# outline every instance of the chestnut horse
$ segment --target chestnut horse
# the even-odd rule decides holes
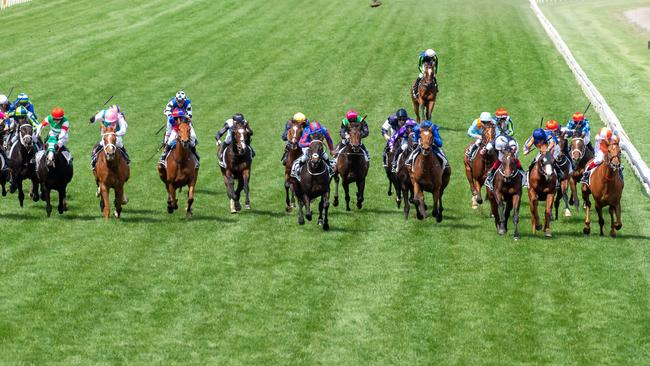
[[[484,184],[488,170],[492,167],[497,158],[495,148],[488,152],[486,152],[486,145],[495,139],[496,135],[495,127],[493,125],[489,125],[484,131],[482,135],[482,139],[474,157],[468,157],[467,154],[474,142],[470,143],[465,150],[464,159],[465,171],[467,179],[469,183],[472,194],[472,208],[477,209],[483,202],[481,195],[481,188]]]
[[[536,234],[537,231],[542,229],[538,212],[538,201],[546,201],[545,211],[544,234],[547,238],[552,236],[550,226],[551,216],[554,199],[556,193],[557,177],[554,169],[555,161],[552,152],[547,150],[546,148],[542,148],[540,155],[535,163],[529,168],[529,187],[528,192],[532,222],[532,233]]]
[[[319,140],[315,140],[311,142],[307,152],[309,160],[302,166],[299,172],[300,180],[292,177],[292,184],[298,198],[298,221],[299,225],[304,225],[303,207],[306,207],[306,211],[305,216],[309,222],[312,218],[311,202],[317,198],[321,197],[319,204],[319,213],[318,224],[323,226],[324,232],[329,230],[328,212],[329,208],[330,178],[329,173],[328,164],[322,157],[324,149],[323,142]]]
[[[177,191],[184,186],[188,186],[188,198],[186,212],[186,217],[191,218],[193,214],[192,209],[195,187],[198,176],[199,167],[195,157],[190,148],[191,139],[190,134],[191,128],[188,120],[180,120],[178,123],[178,135],[175,147],[171,151],[165,158],[165,165],[161,164],[158,165],[158,172],[161,180],[165,185],[168,194],[167,203],[167,212],[171,214],[178,208]]]
[[[225,167],[221,167],[224,183],[227,189],[227,194],[230,200],[230,210],[233,215],[241,211],[240,196],[242,189],[245,191],[245,208],[250,210],[250,199],[249,197],[250,189],[249,185],[252,162],[252,150],[246,143],[249,138],[248,128],[235,124],[233,126],[232,137],[233,141],[229,146],[225,147],[223,154],[223,159],[225,163]],[[237,186],[235,190],[234,183],[237,179]]]
[[[574,135],[570,147],[570,157],[573,163],[574,170],[569,181],[571,192],[571,196],[569,200],[570,204],[574,205],[576,212],[579,208],[580,202],[576,185],[580,180],[586,168],[587,164],[594,156],[593,152],[588,148],[583,135]]]
[[[111,188],[114,190],[115,217],[120,218],[122,206],[127,201],[124,189],[124,185],[128,180],[130,176],[130,168],[122,154],[117,147],[117,138],[114,128],[110,127],[104,127],[102,133],[102,143],[103,147],[97,155],[97,160],[93,174],[97,184],[101,192],[100,207],[104,214],[105,219],[108,220],[110,216],[110,209],[109,192]]]
[[[443,210],[442,198],[444,190],[449,182],[451,171],[449,167],[444,170],[439,159],[433,150],[433,132],[429,129],[422,129],[420,133],[420,143],[421,153],[414,160],[410,169],[410,175],[414,193],[414,203],[417,207],[417,217],[420,221],[426,217],[426,207],[423,191],[432,193],[433,197],[433,205],[432,216],[436,217],[436,222],[441,222],[443,218],[442,214]]]
[[[515,152],[512,148],[504,151],[503,161],[495,173],[493,184],[493,190],[488,189],[488,199],[490,200],[492,215],[494,216],[496,228],[499,235],[504,235],[507,231],[508,220],[512,211],[513,215],[514,235],[514,241],[519,239],[518,225],[519,221],[519,212],[521,200],[523,179],[522,175],[517,168]]]
[[[424,114],[426,120],[430,120],[433,108],[434,108],[438,91],[436,83],[436,78],[435,69],[433,63],[429,62],[424,64],[424,69],[423,78],[421,79],[417,88],[417,98],[412,92],[415,88],[415,83],[410,93],[416,117],[418,123],[421,122],[420,112]]]
[[[348,132],[349,136],[349,141],[340,151],[337,156],[334,179],[335,183],[334,207],[338,207],[338,194],[339,180],[342,179],[342,183],[345,195],[346,206],[346,210],[351,211],[350,202],[349,185],[354,182],[357,188],[357,201],[356,205],[358,209],[362,208],[364,199],[365,181],[369,166],[364,153],[361,148],[361,125],[358,123],[350,123]]]
[[[591,175],[589,185],[583,185],[582,189],[582,193],[586,208],[586,216],[585,225],[583,230],[584,234],[590,234],[590,217],[591,209],[590,194],[594,198],[595,208],[599,216],[600,236],[604,235],[603,228],[604,224],[604,220],[602,211],[604,207],[609,206],[609,210],[611,222],[611,229],[609,235],[616,238],[617,230],[622,229],[621,212],[621,204],[620,202],[624,186],[622,174],[621,153],[621,149],[618,142],[613,142],[609,145],[607,155],[602,164],[595,168]]]
[[[284,175],[285,179],[284,185],[286,194],[286,211],[290,213],[295,206],[295,193],[291,183],[291,172],[294,161],[302,155],[302,150],[299,145],[299,141],[302,135],[304,128],[302,124],[291,121],[290,123],[290,127],[287,133],[287,153],[285,165],[285,171]]]

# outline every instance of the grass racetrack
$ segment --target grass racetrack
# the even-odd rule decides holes
[[[1,12],[5,38],[29,44],[24,53],[1,52],[0,89],[28,92],[40,116],[57,104],[64,107],[71,121],[69,148],[75,157],[75,176],[69,188],[69,212],[46,219],[44,204],[29,202],[20,210],[15,194],[0,199],[0,263],[0,364],[542,364],[649,364],[650,257],[650,202],[628,167],[623,203],[623,228],[617,239],[581,235],[584,210],[552,223],[554,238],[532,237],[527,197],[523,199],[520,242],[497,235],[487,206],[474,212],[462,162],[468,124],[482,111],[507,106],[513,117],[520,144],[538,124],[540,116],[563,120],[587,103],[572,75],[538,23],[525,0],[450,0],[446,1],[386,0],[383,6],[372,10],[365,1],[125,1],[35,1]],[[371,134],[365,143],[373,154],[363,211],[330,208],[331,232],[325,233],[313,222],[299,228],[295,214],[285,214],[280,135],[287,117],[299,110],[322,122],[337,136],[341,116],[350,106],[369,116]],[[439,124],[453,172],[445,197],[444,221],[405,219],[386,194],[387,184],[381,162],[380,123],[400,105],[411,110],[408,90],[417,72],[417,53],[432,45],[440,55],[440,93],[433,120]],[[166,214],[166,193],[150,157],[161,140],[153,134],[161,124],[164,104],[181,87],[192,100],[202,162],[191,222],[181,212]],[[124,141],[133,159],[122,220],[103,222],[87,157],[98,137],[97,126],[88,127],[87,120],[111,94],[126,112],[130,129]],[[252,170],[251,211],[231,216],[221,175],[217,168],[213,135],[227,117],[241,110],[251,122],[257,154]],[[596,115],[590,114],[595,129],[602,124]]]

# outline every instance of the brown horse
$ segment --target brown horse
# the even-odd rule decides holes
[[[287,133],[287,154],[285,164],[285,171],[284,175],[285,179],[284,185],[286,194],[286,211],[290,213],[295,206],[295,193],[291,183],[291,172],[294,161],[302,155],[302,150],[299,145],[299,141],[302,135],[304,128],[303,124],[292,121],[290,123],[290,127]]]
[[[313,140],[310,145],[307,152],[309,160],[304,164],[299,172],[300,180],[292,177],[292,184],[298,198],[298,221],[299,225],[304,225],[305,216],[309,222],[312,218],[311,202],[317,198],[321,197],[319,204],[319,213],[318,224],[323,226],[324,232],[329,230],[328,212],[329,208],[330,178],[329,173],[328,164],[322,157],[324,149],[322,141],[318,140]],[[305,207],[306,212],[303,218],[303,207]]]
[[[37,175],[35,160],[38,144],[38,137],[35,138],[32,123],[26,120],[23,120],[18,123],[17,130],[17,141],[13,143],[8,151],[9,166],[11,171],[10,175],[12,183],[10,189],[10,194],[18,190],[18,199],[21,208],[23,206],[25,195],[23,189],[23,181],[27,179],[31,180],[31,188],[28,196],[36,203],[40,198],[39,191],[40,184]]]
[[[624,186],[622,174],[621,151],[618,141],[610,143],[608,149],[608,153],[602,164],[595,168],[591,175],[589,185],[583,185],[582,189],[582,193],[586,208],[586,216],[585,225],[583,230],[584,234],[590,234],[590,214],[591,208],[590,195],[593,196],[595,207],[599,217],[600,235],[604,235],[603,228],[604,224],[604,220],[602,211],[604,207],[609,206],[609,210],[611,221],[611,229],[609,235],[616,238],[617,230],[622,229],[621,212],[621,204],[620,202]]]
[[[481,142],[474,157],[468,157],[467,154],[473,144],[472,141],[465,150],[464,161],[466,177],[469,183],[472,194],[472,208],[476,209],[482,204],[483,200],[481,196],[481,187],[484,185],[487,173],[497,159],[496,152],[494,149],[488,152],[486,150],[486,145],[495,139],[496,135],[495,126],[489,125],[483,132]]]
[[[126,203],[127,199],[124,190],[124,185],[128,180],[130,176],[130,168],[122,154],[117,147],[117,138],[114,128],[108,127],[104,127],[102,134],[102,148],[97,155],[97,160],[93,174],[97,184],[101,192],[100,208],[103,212],[106,220],[110,218],[110,209],[109,192],[111,188],[114,190],[115,217],[119,219],[122,209],[122,205]]]
[[[569,182],[572,171],[572,163],[569,158],[568,143],[565,132],[561,132],[557,135],[561,153],[560,154],[557,163],[563,174],[562,178],[560,181],[560,191],[556,194],[554,203],[555,211],[555,219],[557,220],[559,216],[559,207],[562,201],[564,201],[565,209],[564,217],[571,217],[571,212],[569,208],[568,191],[569,193]]]
[[[227,189],[227,194],[230,200],[230,210],[233,215],[241,210],[240,195],[243,188],[245,195],[245,208],[250,210],[250,197],[249,199],[250,188],[249,184],[252,164],[252,150],[246,143],[249,138],[248,128],[235,123],[233,127],[232,137],[233,141],[230,145],[224,148],[223,159],[225,163],[225,167],[221,167],[224,183]],[[234,183],[237,179],[237,186],[235,190]]]
[[[414,160],[410,169],[410,175],[414,193],[414,203],[417,207],[417,217],[420,221],[426,217],[426,207],[423,191],[432,193],[433,197],[433,205],[432,216],[436,217],[436,222],[441,222],[443,218],[442,214],[443,210],[442,198],[444,190],[449,182],[451,171],[449,167],[443,170],[441,163],[433,150],[433,132],[429,129],[422,129],[420,133],[420,146],[421,152]]]
[[[364,199],[365,181],[369,166],[364,153],[361,147],[361,125],[358,123],[350,123],[348,132],[349,136],[349,141],[340,151],[337,156],[334,179],[335,181],[335,192],[333,206],[337,207],[339,202],[338,195],[339,180],[342,178],[342,183],[345,195],[346,207],[347,212],[351,210],[350,205],[349,185],[354,182],[357,187],[357,201],[356,205],[358,209],[362,208]]]
[[[550,226],[552,208],[556,192],[557,176],[554,169],[555,160],[551,151],[543,148],[536,162],[529,168],[529,186],[528,193],[530,204],[530,208],[532,219],[532,230],[533,234],[542,229],[538,212],[538,201],[546,201],[545,211],[544,234],[547,238],[552,236]]]
[[[171,214],[174,210],[178,209],[178,204],[176,194],[183,186],[188,186],[188,197],[186,213],[187,218],[192,218],[192,206],[194,199],[194,192],[199,170],[198,163],[194,155],[191,151],[190,144],[191,138],[190,134],[191,128],[188,120],[180,120],[178,123],[178,131],[177,144],[165,158],[165,165],[161,164],[158,165],[158,170],[161,181],[164,183],[168,194],[167,205],[167,211]]]
[[[404,209],[405,219],[408,219],[410,208],[410,203],[413,203],[414,193],[409,170],[406,164],[408,158],[417,146],[414,137],[414,132],[409,132],[407,139],[407,149],[401,152],[401,154],[398,158],[397,163],[397,169],[395,175],[397,179],[396,191],[401,192],[401,195],[404,201]],[[398,201],[398,209],[399,207],[400,201]]]
[[[568,203],[573,204],[577,212],[580,206],[580,202],[576,185],[580,180],[586,168],[587,164],[594,156],[593,152],[588,148],[583,135],[574,135],[570,147],[570,157],[573,163],[574,170],[569,181],[571,192],[571,197]]]
[[[423,77],[417,86],[417,96],[413,94],[412,90],[415,90],[415,82],[411,91],[411,97],[418,124],[421,121],[420,112],[424,114],[426,120],[430,120],[433,108],[434,108],[438,91],[436,83],[436,77],[434,65],[430,62],[424,64],[424,70]]]
[[[523,179],[522,175],[517,168],[515,150],[509,149],[504,151],[503,161],[496,172],[493,181],[493,190],[488,190],[488,197],[490,201],[492,214],[494,216],[496,228],[499,235],[504,235],[507,231],[507,227],[508,221],[511,211],[513,212],[514,240],[519,240],[518,224],[519,222],[519,212],[521,200]]]

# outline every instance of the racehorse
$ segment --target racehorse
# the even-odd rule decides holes
[[[414,203],[417,207],[417,217],[420,221],[426,217],[426,207],[423,191],[432,193],[433,197],[433,205],[432,216],[436,217],[436,222],[441,222],[443,218],[442,214],[443,210],[442,198],[444,190],[449,182],[451,172],[451,168],[444,169],[441,162],[433,150],[433,132],[429,129],[422,129],[420,133],[420,144],[421,152],[415,158],[410,169],[410,175],[414,193]]]
[[[401,192],[401,196],[404,201],[404,209],[405,219],[408,219],[410,208],[410,203],[413,203],[414,193],[409,171],[406,165],[406,161],[417,146],[414,137],[414,132],[409,132],[407,138],[407,147],[405,151],[402,151],[397,161],[397,167],[395,175],[397,182],[396,188],[397,192]],[[398,199],[397,203],[400,208],[400,202]]]
[[[198,163],[190,148],[190,143],[191,139],[190,134],[191,128],[188,120],[180,120],[178,124],[178,132],[177,143],[170,153],[165,158],[165,164],[158,164],[158,172],[161,180],[165,185],[168,194],[167,205],[167,212],[171,214],[174,210],[178,209],[178,204],[176,194],[176,190],[180,190],[183,186],[188,186],[188,198],[186,212],[186,217],[191,218],[193,214],[192,209],[192,205],[194,201],[194,192],[199,170]]]
[[[36,157],[36,172],[38,180],[41,184],[42,198],[46,203],[46,211],[49,218],[52,212],[51,197],[51,190],[57,190],[59,197],[59,201],[57,209],[59,214],[63,214],[63,212],[68,210],[66,198],[66,189],[73,176],[73,170],[72,159],[69,152],[62,148],[57,148],[53,151],[40,151]]]
[[[0,154],[0,185],[2,192],[2,196],[6,196],[7,193],[5,185],[8,180],[10,175],[9,160],[2,157],[3,156],[7,156],[5,151],[3,147],[1,145],[0,148],[4,154]]]
[[[292,184],[298,199],[298,221],[299,225],[304,225],[303,206],[307,206],[305,216],[310,222],[312,218],[311,202],[318,197],[322,197],[319,203],[319,213],[318,224],[323,226],[324,231],[329,230],[328,216],[330,184],[329,170],[326,162],[322,157],[324,149],[322,141],[318,140],[314,140],[310,144],[308,151],[309,160],[304,164],[299,172],[300,179],[299,181],[294,177],[292,177]]]
[[[31,122],[24,120],[19,123],[18,128],[18,136],[17,140],[11,147],[8,154],[10,170],[11,170],[11,179],[13,183],[10,192],[13,193],[17,188],[18,192],[18,200],[22,208],[25,197],[22,186],[23,180],[27,179],[31,180],[32,185],[29,195],[31,199],[36,203],[39,199],[39,184],[36,172],[35,155],[36,157],[36,143],[33,136],[34,131]]]
[[[534,164],[529,168],[529,184],[528,193],[530,204],[530,208],[532,219],[532,230],[533,234],[542,229],[537,209],[539,201],[546,201],[545,211],[544,234],[547,238],[552,236],[550,226],[552,208],[556,192],[557,178],[554,168],[555,160],[552,153],[545,148],[542,148],[539,156]]]
[[[291,183],[291,172],[294,161],[302,155],[302,150],[299,145],[299,141],[302,135],[304,128],[302,124],[291,121],[290,123],[290,127],[287,133],[287,148],[288,150],[285,163],[285,171],[284,175],[285,179],[284,185],[286,194],[286,211],[290,213],[295,206],[295,193]]]
[[[519,221],[519,213],[522,191],[523,177],[517,168],[515,151],[511,149],[504,150],[503,161],[495,173],[493,181],[493,190],[487,189],[488,197],[490,201],[492,214],[494,216],[496,229],[499,235],[504,235],[507,231],[508,220],[512,211],[513,215],[514,235],[514,241],[519,239],[518,225]]]
[[[594,156],[593,152],[588,148],[583,135],[574,135],[570,147],[570,157],[573,163],[574,170],[569,181],[571,192],[569,203],[573,205],[578,211],[580,203],[576,185],[580,180],[588,163]]]
[[[361,148],[361,127],[359,123],[351,123],[349,126],[349,141],[339,152],[337,156],[335,172],[334,178],[335,182],[335,192],[333,206],[337,207],[339,202],[339,198],[338,190],[340,177],[342,179],[342,183],[345,194],[346,210],[350,211],[350,204],[349,185],[354,182],[357,187],[357,208],[361,209],[363,204],[364,198],[365,181],[369,166],[364,153]]]
[[[495,127],[489,124],[483,132],[481,141],[478,149],[476,149],[473,157],[468,157],[468,152],[473,144],[472,141],[465,150],[464,159],[465,171],[467,179],[469,183],[472,194],[472,208],[477,209],[483,202],[481,195],[481,188],[484,184],[489,168],[492,167],[497,158],[496,152],[493,148],[490,152],[486,152],[486,145],[495,139],[496,135]]]
[[[387,195],[391,197],[393,193],[392,190],[395,186],[396,196],[396,201],[398,208],[400,208],[401,202],[401,191],[399,188],[399,182],[396,175],[393,171],[392,167],[392,163],[394,159],[397,152],[395,149],[390,150],[387,142],[384,150],[384,167],[387,178],[389,183],[388,188]]]
[[[622,174],[621,153],[621,149],[618,142],[611,142],[608,148],[608,153],[602,164],[595,168],[590,177],[589,185],[583,185],[582,189],[582,193],[586,208],[586,216],[585,225],[583,230],[584,234],[590,234],[590,219],[591,207],[590,194],[594,198],[595,208],[599,216],[600,236],[604,235],[603,228],[604,224],[604,220],[602,211],[604,207],[609,206],[609,210],[611,222],[611,229],[609,235],[616,238],[617,230],[622,229],[621,212],[621,204],[620,202],[624,186]]]
[[[221,171],[230,201],[230,210],[233,215],[241,210],[240,195],[243,188],[245,193],[245,208],[250,210],[250,200],[249,196],[250,190],[249,182],[252,163],[252,153],[251,149],[246,143],[250,137],[246,127],[235,124],[233,128],[232,136],[233,140],[231,144],[225,148],[223,155],[223,159],[225,167],[221,167]],[[235,178],[237,181],[237,186],[235,190],[234,183]]]
[[[104,214],[105,219],[108,220],[110,215],[110,209],[109,192],[111,188],[114,190],[115,217],[119,219],[122,209],[122,205],[126,203],[126,196],[124,192],[124,185],[128,180],[130,176],[130,168],[122,154],[117,147],[117,138],[114,128],[108,127],[104,127],[102,134],[102,142],[103,147],[97,155],[97,160],[93,174],[101,192],[100,207]]]
[[[430,120],[433,108],[434,108],[438,91],[436,83],[436,78],[435,69],[433,63],[428,62],[424,64],[424,70],[423,77],[420,81],[417,87],[417,96],[411,91],[411,97],[418,124],[421,120],[420,113],[424,114],[426,120]],[[415,82],[413,87],[411,90],[415,90]]]
[[[571,213],[569,206],[568,194],[569,188],[569,182],[572,171],[572,163],[568,156],[568,147],[565,131],[558,134],[558,138],[560,149],[560,154],[557,163],[563,174],[563,176],[560,182],[560,191],[556,194],[554,203],[555,211],[555,219],[558,220],[558,211],[561,201],[564,200],[565,210],[565,217],[570,217]]]

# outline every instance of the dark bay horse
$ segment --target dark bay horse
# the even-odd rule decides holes
[[[110,189],[114,190],[115,217],[119,218],[122,210],[122,206],[126,201],[126,196],[124,192],[124,185],[128,180],[130,176],[130,168],[122,154],[117,147],[117,138],[114,128],[107,127],[103,128],[102,137],[103,147],[97,155],[97,160],[93,174],[97,184],[101,191],[100,208],[103,212],[106,220],[110,218],[110,206],[109,193]]]
[[[57,147],[56,151],[41,151],[37,156],[36,166],[37,178],[41,185],[42,197],[46,204],[46,211],[49,218],[52,212],[51,197],[51,190],[57,190],[59,197],[59,201],[57,209],[59,214],[61,214],[68,209],[66,198],[66,189],[73,176],[73,167],[70,156],[68,151]]]
[[[165,165],[161,164],[158,165],[158,172],[161,180],[165,185],[168,194],[167,205],[167,212],[171,214],[178,208],[178,204],[176,195],[176,191],[181,189],[184,186],[188,186],[188,198],[186,212],[186,217],[191,218],[193,214],[192,207],[194,196],[195,187],[198,176],[199,167],[195,155],[191,152],[190,145],[191,138],[190,134],[191,128],[188,120],[181,120],[178,124],[178,134],[176,146],[171,151],[165,158]]]
[[[493,190],[488,189],[488,196],[491,206],[492,215],[494,216],[496,229],[499,235],[504,235],[507,231],[508,220],[512,211],[513,215],[514,241],[519,239],[518,225],[519,221],[519,212],[521,200],[523,179],[517,168],[515,151],[511,149],[504,151],[503,161],[495,174],[493,182]]]
[[[418,124],[421,121],[420,112],[424,114],[426,120],[430,120],[433,108],[434,108],[438,91],[436,83],[436,77],[434,65],[429,62],[424,64],[424,70],[423,77],[420,81],[417,87],[417,98],[412,92],[415,88],[415,83],[410,93]]]
[[[345,195],[346,207],[347,212],[351,210],[350,205],[349,185],[355,182],[357,189],[357,201],[356,205],[358,209],[362,208],[364,198],[365,182],[368,171],[369,165],[361,148],[361,127],[359,123],[351,123],[349,126],[349,142],[338,152],[334,177],[335,183],[335,192],[333,206],[338,207],[338,194],[339,180],[342,179],[342,183]]]
[[[565,209],[564,217],[571,217],[571,212],[569,208],[569,201],[568,197],[569,187],[569,182],[572,171],[572,163],[569,158],[568,143],[565,132],[558,133],[558,138],[560,149],[560,154],[557,163],[563,174],[563,176],[560,181],[560,191],[556,194],[554,203],[555,211],[555,219],[557,220],[559,216],[558,212],[561,201],[564,201]]]
[[[569,181],[571,192],[571,197],[568,203],[573,204],[577,212],[580,206],[580,202],[578,194],[577,185],[583,174],[589,161],[593,159],[594,153],[588,148],[583,135],[574,135],[570,147],[570,157],[573,163],[574,170]]]
[[[324,149],[322,141],[316,140],[311,142],[308,151],[309,160],[303,165],[300,171],[300,181],[292,177],[292,184],[298,198],[298,221],[299,225],[304,225],[303,205],[306,211],[305,216],[310,222],[312,218],[311,202],[317,198],[321,197],[319,204],[319,215],[318,224],[323,226],[323,230],[329,230],[328,214],[329,204],[330,182],[329,172],[327,164],[322,157]]]
[[[302,155],[302,150],[299,145],[299,141],[302,135],[304,128],[302,124],[291,121],[290,127],[287,133],[287,150],[288,150],[285,163],[284,184],[286,196],[286,211],[291,212],[295,206],[295,193],[291,183],[291,172],[294,161]]]
[[[241,210],[240,195],[243,188],[245,193],[245,208],[250,210],[250,200],[249,196],[250,190],[250,176],[252,164],[252,150],[246,143],[250,137],[246,127],[235,124],[233,127],[232,143],[226,147],[223,153],[223,158],[225,163],[225,167],[221,167],[221,171],[230,201],[230,210],[233,215]],[[235,190],[234,183],[237,179],[237,186]]]
[[[404,202],[404,209],[405,219],[408,219],[410,208],[410,203],[413,203],[414,193],[409,170],[406,165],[406,161],[417,146],[414,137],[414,132],[409,132],[407,138],[407,149],[401,153],[397,161],[397,169],[395,175],[397,179],[397,184],[396,188],[397,192],[401,192],[401,196]],[[399,209],[400,204],[399,199],[397,203]]]
[[[609,210],[611,222],[610,237],[616,237],[617,231],[622,228],[621,213],[621,200],[624,184],[622,175],[621,150],[618,141],[610,143],[608,147],[608,153],[602,164],[595,168],[590,178],[589,185],[583,185],[582,189],[582,193],[586,208],[586,216],[585,225],[583,231],[585,235],[590,233],[590,221],[591,206],[590,195],[593,196],[595,207],[599,217],[600,235],[604,236],[603,227],[604,227],[603,208],[609,206]]]
[[[10,173],[9,159],[5,159],[1,156],[7,156],[3,146],[0,146],[0,150],[5,154],[1,155],[0,156],[0,185],[2,192],[2,196],[6,196],[7,192],[6,187],[6,183],[9,179]]]
[[[465,150],[464,159],[464,163],[466,176],[469,183],[472,194],[472,208],[476,210],[483,201],[481,194],[481,188],[484,184],[486,179],[488,170],[492,167],[497,158],[495,148],[488,152],[486,150],[486,145],[490,142],[494,141],[496,134],[494,125],[489,125],[483,132],[481,142],[474,157],[468,157],[467,153],[475,142],[471,142]]]
[[[555,160],[551,151],[543,148],[536,162],[530,168],[529,173],[529,184],[528,193],[530,204],[530,208],[532,219],[532,233],[536,234],[537,231],[542,229],[538,212],[538,201],[545,201],[546,205],[545,210],[544,235],[547,237],[552,237],[550,225],[553,202],[556,192],[557,176],[554,169]]]
[[[433,207],[432,214],[436,219],[437,222],[441,222],[443,218],[442,214],[443,210],[442,198],[444,190],[449,182],[451,172],[451,168],[443,169],[440,161],[433,150],[433,132],[429,129],[422,129],[420,133],[420,143],[421,153],[414,160],[410,169],[410,175],[414,193],[414,203],[417,207],[417,218],[421,220],[426,217],[426,206],[423,192],[428,192],[432,193],[433,199]]]
[[[27,179],[31,180],[32,185],[29,195],[35,203],[39,200],[39,183],[36,171],[36,164],[35,160],[36,152],[36,141],[34,141],[34,132],[31,122],[24,120],[19,123],[18,128],[18,136],[17,141],[10,147],[8,155],[12,183],[11,193],[18,189],[18,200],[22,208],[25,196],[23,190],[23,180]]]

